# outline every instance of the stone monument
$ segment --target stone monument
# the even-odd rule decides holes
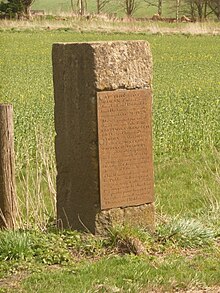
[[[152,96],[151,89],[152,67],[152,57],[149,45],[146,41],[116,41],[114,42],[77,43],[57,43],[53,45],[53,69],[55,101],[56,156],[57,166],[57,210],[58,222],[60,227],[89,231],[93,233],[102,234],[115,224],[121,225],[126,224],[143,227],[154,231],[154,213],[152,141]]]

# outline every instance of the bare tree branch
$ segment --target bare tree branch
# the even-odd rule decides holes
[[[216,16],[219,21],[220,21],[220,0],[209,0],[208,3],[208,5],[211,10]]]
[[[78,12],[80,15],[84,15],[86,11],[87,7],[87,0],[77,0],[77,4]]]
[[[97,13],[98,15],[111,0],[96,0],[97,8]]]
[[[163,0],[144,0],[144,2],[146,2],[148,7],[153,7],[151,6],[156,7],[157,7],[157,10],[160,17],[162,14]]]

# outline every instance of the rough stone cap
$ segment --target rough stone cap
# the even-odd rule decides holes
[[[88,61],[93,67],[95,79],[95,86],[97,91],[121,89],[128,89],[149,88],[151,87],[152,69],[153,64],[152,60],[152,56],[149,43],[145,41],[113,41],[109,42],[100,42],[78,43],[55,43],[53,46],[53,50],[61,50],[64,58],[70,55],[70,51],[74,49],[74,55],[76,55],[77,51],[87,57]]]

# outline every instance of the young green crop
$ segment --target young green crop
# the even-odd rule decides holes
[[[54,135],[53,118],[53,88],[52,81],[51,48],[53,42],[128,39],[144,39],[150,42],[152,48],[154,63],[154,77],[153,81],[154,97],[154,146],[155,156],[173,156],[191,152],[196,152],[207,149],[211,146],[219,148],[220,139],[219,132],[219,108],[220,82],[218,73],[220,61],[218,50],[220,43],[220,38],[211,36],[196,37],[176,36],[129,35],[81,34],[70,32],[58,32],[1,32],[1,47],[5,54],[0,56],[1,68],[1,82],[0,95],[1,101],[13,102],[15,109],[16,146],[20,157],[25,145],[31,152],[35,147],[35,128],[41,128],[46,137]]]
[[[0,59],[0,102],[11,102],[14,106],[15,140],[17,161],[16,161],[18,180],[17,186],[19,195],[23,203],[22,210],[31,225],[38,217],[45,220],[54,215],[55,181],[54,150],[54,111],[51,54],[51,50],[53,42],[68,42],[142,39],[150,42],[154,59],[153,90],[154,95],[153,104],[153,130],[156,190],[157,200],[160,208],[163,212],[175,214],[181,211],[192,214],[196,211],[205,210],[207,206],[207,197],[213,201],[215,197],[219,200],[217,178],[217,167],[219,160],[216,155],[209,155],[219,151],[220,136],[219,132],[220,118],[219,104],[220,90],[219,68],[220,64],[220,56],[218,52],[220,45],[220,38],[216,36],[152,35],[140,34],[122,34],[76,33],[69,31],[11,31],[0,32],[0,46],[2,53]],[[201,159],[202,154],[206,154],[205,160]]]

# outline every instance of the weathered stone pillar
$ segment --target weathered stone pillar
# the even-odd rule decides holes
[[[152,96],[151,92],[152,60],[149,44],[144,41],[118,41],[116,42],[79,43],[58,43],[53,45],[53,61],[55,104],[56,154],[58,175],[57,180],[57,207],[58,219],[60,227],[82,230],[88,230],[93,233],[103,233],[111,226],[117,224],[131,224],[154,230],[153,166],[152,157],[152,128],[151,124],[152,112]]]

